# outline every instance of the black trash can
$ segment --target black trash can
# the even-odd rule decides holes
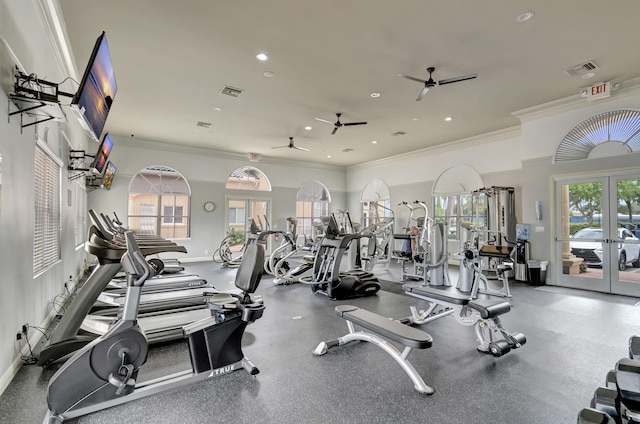
[[[531,260],[528,261],[529,277],[529,284],[537,286],[544,284],[541,278],[541,269],[540,262]]]

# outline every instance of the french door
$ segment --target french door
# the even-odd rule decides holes
[[[557,179],[555,183],[556,209],[556,273],[558,285],[596,291],[634,296],[640,296],[640,173],[625,174],[621,174],[565,179]]]
[[[227,219],[228,227],[227,231],[238,234],[237,241],[241,247],[251,231],[252,222],[255,223],[259,231],[266,230],[270,227],[269,219],[270,213],[270,201],[262,199],[252,199],[227,197]]]

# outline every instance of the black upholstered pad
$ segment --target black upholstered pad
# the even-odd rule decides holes
[[[432,337],[428,334],[415,328],[396,322],[385,317],[357,307],[349,305],[340,305],[335,308],[336,314],[341,317],[375,333],[409,347],[422,349],[429,348],[432,344]]]
[[[411,239],[411,235],[409,234],[395,234],[393,235],[394,239],[398,240],[403,239]]]
[[[477,299],[469,302],[469,306],[474,309],[478,311],[483,319],[492,318],[510,311],[510,304],[505,301],[498,301],[487,299]]]
[[[470,299],[469,294],[465,294],[461,292],[454,287],[446,286],[427,286],[416,283],[407,283],[402,286],[403,289],[407,294],[441,301],[458,305],[465,305],[469,303]]]
[[[262,276],[264,263],[264,246],[259,243],[255,242],[247,245],[243,253],[241,262],[238,269],[235,280],[236,287],[247,293],[253,293],[257,288]]]

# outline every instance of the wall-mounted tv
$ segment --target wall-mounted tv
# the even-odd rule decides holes
[[[82,126],[90,137],[98,142],[105,125],[117,88],[116,82],[106,37],[105,31],[98,37],[78,89],[71,102],[71,108],[78,117]]]
[[[109,132],[106,132],[104,136],[96,153],[93,161],[90,167],[90,169],[101,175],[102,175],[108,162],[109,156],[113,147],[113,142]]]
[[[109,161],[106,166],[104,177],[102,178],[101,187],[107,190],[109,190],[112,184],[113,180],[114,177],[117,170],[116,166],[114,165],[112,161]]]

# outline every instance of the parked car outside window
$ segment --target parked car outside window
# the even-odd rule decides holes
[[[625,228],[617,228],[617,238],[622,241],[618,245],[618,269],[623,272],[629,264],[635,267],[640,267],[640,239],[635,236],[632,232]],[[603,256],[603,246],[602,242],[589,240],[590,241],[571,241],[570,246],[572,254],[583,259],[584,263],[588,266],[602,266]],[[602,228],[584,228],[573,235],[573,239],[602,239]]]

